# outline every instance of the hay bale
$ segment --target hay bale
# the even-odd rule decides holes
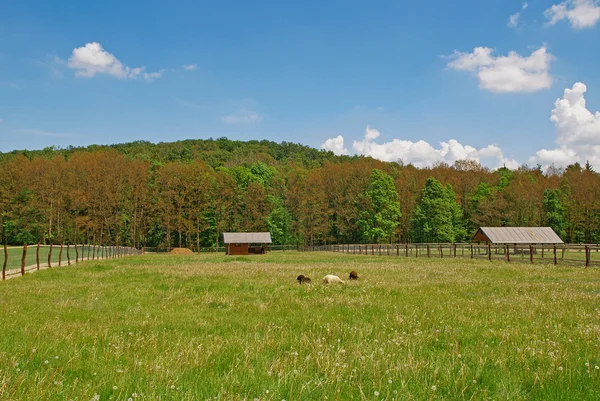
[[[194,252],[191,250],[187,248],[174,248],[169,252],[170,254],[179,255],[194,255]]]

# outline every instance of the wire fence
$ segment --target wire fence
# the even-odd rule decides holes
[[[73,265],[83,261],[120,258],[123,257],[141,254],[142,252],[132,247],[110,246],[104,246],[88,244],[84,244],[72,245],[68,244],[54,245],[30,244],[25,244],[22,246],[3,246],[3,253],[2,276],[2,280],[16,276],[23,275],[27,272],[48,268]]]
[[[333,252],[341,252],[350,254],[426,258],[462,258],[496,260],[502,260],[509,262],[543,263],[557,265],[588,266],[600,266],[600,245],[594,244],[534,245],[512,244],[484,244],[462,243],[422,243],[418,244],[349,244],[310,246],[299,247],[299,251],[312,252],[324,251]]]

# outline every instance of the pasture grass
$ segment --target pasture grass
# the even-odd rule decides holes
[[[507,400],[585,400],[600,399],[600,279],[599,270],[462,259],[401,258],[321,253],[280,252],[261,256],[227,257],[220,255],[151,255],[90,262],[75,266],[45,270],[0,284],[0,399],[98,400],[427,400],[442,399]],[[336,274],[345,279],[351,270],[359,272],[360,281],[328,286],[319,283],[324,274]],[[298,285],[294,279],[299,273],[313,278],[312,286]]]

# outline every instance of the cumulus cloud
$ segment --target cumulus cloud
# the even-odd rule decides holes
[[[572,88],[565,89],[562,98],[556,100],[550,118],[556,127],[556,141],[558,148],[550,150],[544,149],[538,151],[531,161],[546,164],[566,165],[576,162],[583,163],[588,160],[594,165],[600,165],[600,110],[593,113],[587,109],[586,101],[584,95],[588,89],[585,84],[579,82],[574,84]]]
[[[508,26],[511,28],[515,28],[519,27],[519,21],[521,12],[527,8],[528,7],[528,3],[523,3],[521,10],[521,11],[511,15],[509,18]]]
[[[182,66],[185,71],[192,71],[197,69],[197,65],[195,64],[191,64],[187,65],[184,65]]]
[[[101,44],[96,42],[92,42],[73,50],[72,55],[68,61],[68,67],[75,70],[75,75],[79,77],[93,77],[97,74],[106,74],[122,79],[143,77],[145,79],[149,80],[157,78],[161,76],[164,70],[158,72],[146,73],[144,67],[140,67],[132,68],[123,64],[112,54],[104,50]]]
[[[327,150],[328,151],[332,151],[336,155],[348,155],[348,150],[344,146],[344,139],[342,135],[338,135],[337,137],[328,139],[321,145],[321,149]]]
[[[220,118],[223,123],[234,125],[246,125],[259,123],[262,119],[261,115],[255,112],[251,111],[241,111],[236,113],[222,116]]]
[[[477,76],[480,88],[498,93],[515,92],[532,92],[551,87],[552,79],[549,73],[550,64],[553,58],[544,45],[526,58],[512,51],[506,56],[493,57],[494,50],[486,47],[478,47],[471,53],[454,52],[447,66],[452,69],[469,71]]]
[[[427,167],[440,162],[451,164],[458,160],[472,160],[483,163],[492,167],[500,167],[505,165],[510,168],[516,168],[520,165],[514,160],[505,158],[501,149],[495,145],[491,145],[478,149],[468,145],[464,145],[453,139],[446,142],[441,142],[437,148],[422,140],[415,142],[407,140],[394,139],[389,142],[377,143],[376,139],[382,134],[376,129],[367,126],[363,140],[353,142],[352,148],[355,153],[373,157],[382,161],[410,163],[418,167]],[[343,138],[340,134],[337,138],[331,138],[321,145],[321,148],[333,151],[333,148],[345,150]]]
[[[544,14],[548,19],[548,24],[553,25],[566,18],[574,29],[580,29],[592,27],[600,20],[600,0],[568,0],[552,6],[546,10]]]

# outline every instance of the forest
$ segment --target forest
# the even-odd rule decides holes
[[[263,141],[236,141],[221,138],[153,144],[143,141],[106,146],[74,147],[0,153],[0,221],[4,243],[86,243],[160,248],[185,247],[196,249],[219,246],[224,231],[271,231],[274,244],[312,245],[344,243],[467,242],[479,226],[551,226],[566,243],[600,243],[600,176],[589,163],[561,168],[524,165],[515,171],[504,168],[490,170],[471,160],[459,160],[452,165],[442,164],[420,169],[400,161],[389,163],[362,156],[341,156],[295,143]]]

